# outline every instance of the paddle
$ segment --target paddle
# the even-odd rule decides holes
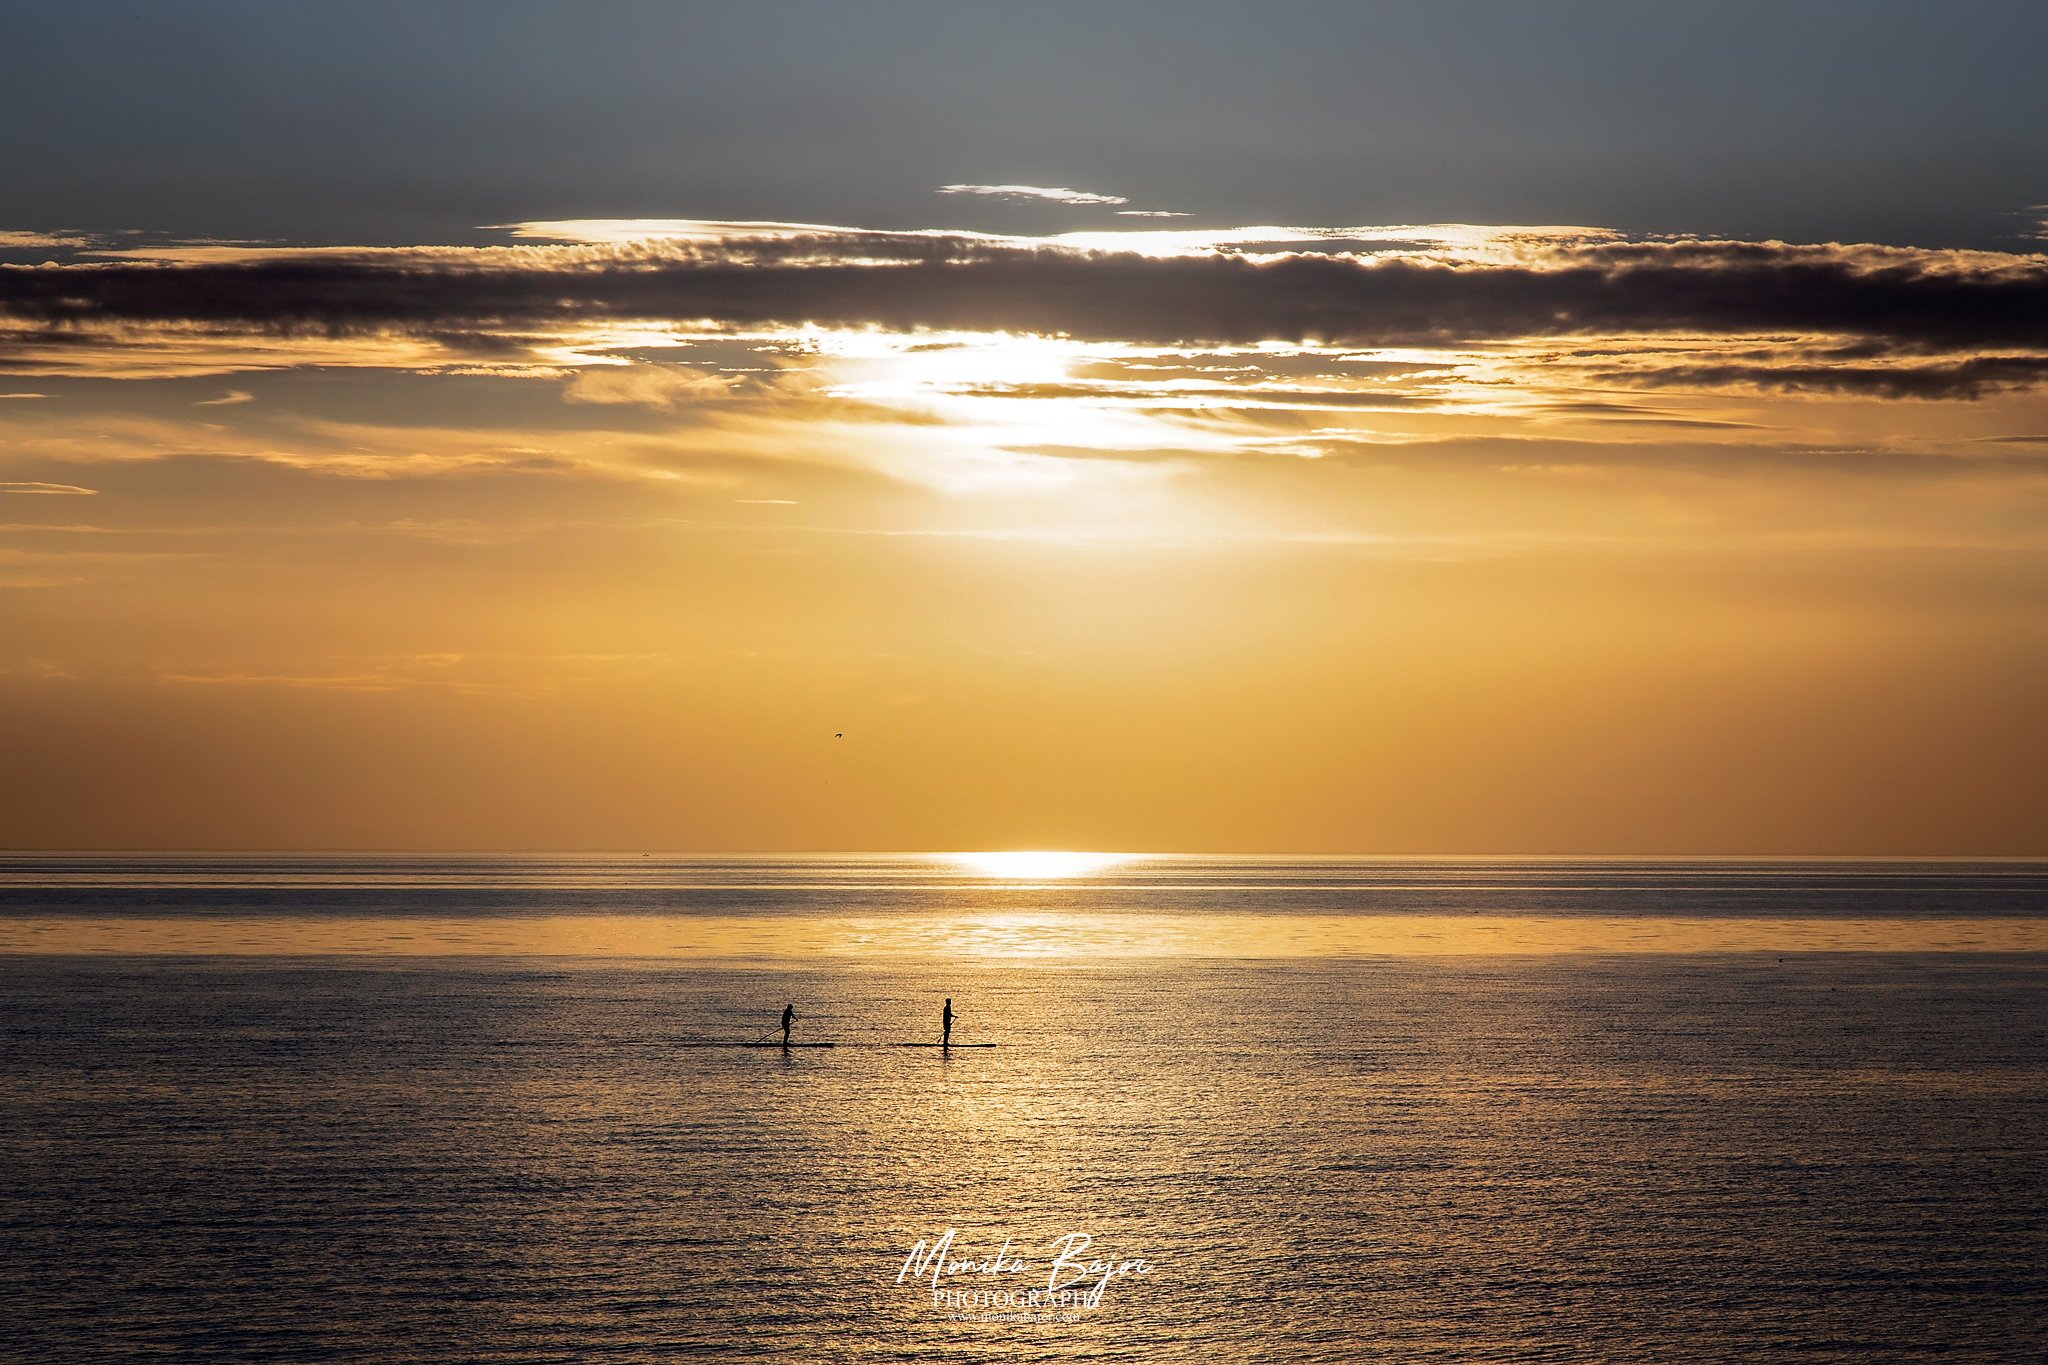
[[[782,1027],[779,1018],[776,1023],[772,1024],[751,1041],[758,1043],[766,1041],[770,1035],[779,1031]],[[792,1008],[790,1018],[792,1026],[801,1017]]]

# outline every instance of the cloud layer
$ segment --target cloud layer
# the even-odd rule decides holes
[[[1608,340],[1606,383],[1855,392],[1887,397],[1967,396],[2039,382],[2048,363],[2048,256],[1693,240],[1650,242],[1496,234],[1447,245],[1441,229],[1417,230],[1413,240],[1258,230],[1087,234],[1036,240],[938,232],[884,233],[790,225],[705,225],[698,233],[587,245],[366,250],[205,248],[0,269],[0,367],[24,373],[57,366],[103,342],[147,349],[149,332],[286,337],[309,341],[393,336],[477,359],[525,354],[593,328],[635,325],[750,331],[803,328],[1000,332],[1152,346],[1242,346],[1281,341],[1330,348],[1460,348],[1573,337]],[[1698,342],[1674,356],[1671,338]]]

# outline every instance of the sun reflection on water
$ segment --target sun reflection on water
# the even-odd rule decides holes
[[[1042,850],[1020,851],[963,852],[945,855],[953,863],[980,876],[1009,880],[1059,880],[1089,875],[1132,860],[1130,855],[1071,851]]]

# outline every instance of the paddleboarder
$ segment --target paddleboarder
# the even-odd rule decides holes
[[[796,1016],[793,1005],[787,1003],[781,1017],[782,1046],[786,1048],[790,1046],[790,1030]]]
[[[946,998],[942,1014],[942,1047],[950,1046],[950,1034],[953,1023],[955,1017],[950,998]]]

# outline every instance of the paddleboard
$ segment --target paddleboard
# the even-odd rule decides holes
[[[789,1049],[806,1048],[836,1048],[836,1042],[793,1042],[786,1044],[776,1041],[753,1042],[749,1041],[692,1041],[681,1043],[682,1047],[713,1048],[721,1047]]]

